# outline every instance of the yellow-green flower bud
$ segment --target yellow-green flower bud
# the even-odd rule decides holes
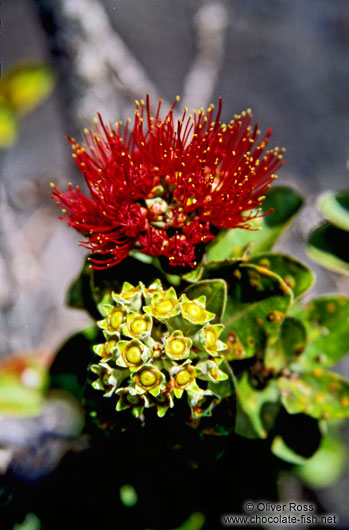
[[[213,407],[220,401],[220,397],[209,390],[204,391],[200,390],[195,392],[189,392],[189,405],[190,403],[193,418],[197,418],[203,416],[211,416]]]
[[[133,371],[139,368],[143,365],[149,354],[147,347],[140,341],[136,339],[129,341],[119,341],[118,345],[118,349],[121,355],[116,359],[116,363],[120,366],[126,367]]]
[[[192,366],[188,365],[185,365],[174,375],[173,379],[174,387],[183,390],[187,388],[192,384],[195,379],[195,371]]]
[[[195,300],[189,300],[184,293],[181,298],[180,301],[181,315],[182,313],[183,318],[187,320],[193,324],[200,325],[207,323],[215,317],[214,313],[208,312],[205,307],[205,297],[203,296]]]
[[[215,383],[221,381],[228,379],[228,375],[219,368],[219,364],[225,359],[218,357],[213,358],[215,359],[207,359],[209,360],[199,362],[196,366],[196,369],[200,371],[202,375],[201,377],[204,379],[210,380]]]
[[[123,309],[119,308],[115,310],[108,316],[108,318],[109,324],[112,329],[116,331],[119,330],[124,321],[125,317],[125,312]]]
[[[144,338],[149,335],[150,335],[152,327],[152,320],[150,316],[146,314],[141,314],[130,312],[127,316],[127,324],[123,329],[123,333],[128,336],[136,338]]]
[[[153,366],[149,365],[145,365],[131,376],[134,380],[136,385],[136,389],[141,393],[146,392],[151,392],[155,390],[157,395],[160,391],[160,385],[164,379],[164,376],[160,370]]]
[[[134,388],[131,387],[121,388],[115,392],[119,395],[119,398],[116,407],[116,411],[121,411],[130,408],[134,416],[138,418],[141,416],[145,407],[149,407],[149,401],[146,395],[137,394]]]
[[[118,304],[130,309],[138,311],[141,307],[142,290],[140,286],[134,286],[128,282],[124,282],[120,293],[113,292],[112,295],[113,300]]]
[[[143,388],[148,389],[150,388],[148,387],[153,387],[158,381],[158,379],[157,374],[153,373],[155,372],[149,369],[144,369],[139,375],[139,383]]]
[[[160,280],[156,279],[148,288],[141,282],[140,281],[140,286],[142,290],[143,295],[147,304],[151,304],[152,299],[154,295],[159,295],[163,290],[162,284]]]
[[[96,354],[100,356],[104,360],[110,359],[114,355],[115,349],[116,351],[118,341],[115,339],[111,339],[103,344],[99,344],[94,346],[93,349]]]
[[[115,391],[118,383],[118,370],[114,370],[106,364],[100,365],[90,365],[90,370],[95,373],[99,377],[91,384],[95,389],[102,390],[107,398],[112,395]],[[123,377],[120,373],[120,382],[122,381]]]
[[[110,305],[110,309],[106,316],[103,320],[97,322],[97,324],[100,328],[104,330],[104,335],[108,336],[112,335],[119,336],[121,327],[126,320],[126,310],[121,306],[114,307]],[[108,307],[106,304],[104,307]]]
[[[151,305],[144,307],[144,311],[149,314],[161,321],[171,318],[179,314],[179,308],[177,296],[175,291],[173,287],[172,287],[166,291],[158,293],[153,295]]]
[[[179,360],[184,359],[189,357],[191,345],[192,345],[192,341],[190,338],[184,337],[183,333],[179,330],[172,333],[165,341],[165,351],[168,357],[175,360]]]
[[[219,324],[215,325],[207,324],[200,332],[200,342],[204,348],[210,355],[214,356],[218,355],[218,352],[226,349],[227,347],[223,342],[219,340],[219,336],[225,326]]]
[[[97,324],[104,330],[107,341],[94,347],[94,351],[101,357],[100,362],[91,368],[99,376],[93,384],[94,388],[103,390],[107,396],[115,393],[118,399],[116,410],[131,408],[133,413],[139,417],[145,408],[156,406],[159,417],[164,415],[168,409],[173,407],[174,397],[180,398],[185,394],[189,399],[193,414],[197,417],[211,409],[203,406],[198,396],[205,396],[215,403],[219,398],[206,390],[208,385],[217,385],[217,393],[221,387],[217,384],[229,376],[218,367],[223,359],[218,353],[227,347],[218,337],[225,326],[209,323],[216,316],[207,310],[205,295],[191,300],[184,294],[178,299],[174,287],[164,291],[160,281],[156,280],[148,288],[141,284],[136,287],[124,282],[121,293],[111,293],[115,304],[104,304],[100,306],[106,317]]]
[[[166,413],[169,408],[173,408],[174,404],[172,393],[167,391],[166,391],[159,393],[157,397],[153,399],[152,404],[154,404],[157,408],[157,413],[159,417],[163,417]]]

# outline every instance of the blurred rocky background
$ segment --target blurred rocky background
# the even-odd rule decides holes
[[[234,114],[250,106],[261,129],[273,128],[272,145],[286,146],[286,163],[280,172],[279,184],[286,184],[299,190],[306,198],[306,205],[291,231],[278,245],[278,249],[292,254],[310,263],[304,252],[304,237],[319,221],[314,202],[321,190],[348,188],[349,128],[349,5],[347,0],[69,0],[6,0],[2,5],[1,65],[3,73],[25,60],[38,60],[52,66],[57,76],[55,91],[43,104],[21,119],[18,139],[12,147],[0,151],[0,356],[32,350],[54,351],[67,336],[90,322],[84,313],[64,307],[64,299],[67,288],[81,267],[86,252],[77,245],[79,235],[57,220],[57,208],[50,198],[50,181],[65,190],[67,182],[80,183],[81,178],[74,166],[66,135],[81,139],[83,128],[89,126],[98,110],[108,120],[116,121],[132,116],[134,98],[142,99],[148,92],[154,102],[160,96],[171,103],[177,94],[182,95],[181,104],[190,108],[205,106],[223,96],[223,119],[230,120]],[[327,512],[336,512],[349,523],[349,508],[342,498],[349,485],[348,475],[337,487],[318,494]],[[317,275],[317,282],[310,294],[348,290],[348,281],[312,263]],[[349,376],[349,366],[342,362],[341,370]],[[297,484],[291,494],[299,495]]]

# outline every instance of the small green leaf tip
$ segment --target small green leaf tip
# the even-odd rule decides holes
[[[221,324],[211,324],[212,319],[218,320],[216,314],[206,309],[206,297],[202,295],[192,299],[183,294],[178,298],[174,287],[164,290],[159,279],[147,287],[141,283],[137,287],[125,282],[120,293],[112,293],[113,304],[104,305],[105,318],[97,323],[102,330],[106,339],[105,343],[94,345],[94,351],[99,359],[89,369],[98,376],[91,384],[94,389],[103,391],[105,397],[113,397],[116,401],[116,411],[130,409],[136,417],[144,419],[144,409],[156,406],[158,417],[164,416],[169,408],[173,408],[177,399],[186,399],[191,409],[191,416],[196,419],[211,414],[212,410],[221,400],[220,394],[221,382],[229,379],[232,373],[226,373],[224,359],[221,354],[228,347],[218,338],[225,327]]]

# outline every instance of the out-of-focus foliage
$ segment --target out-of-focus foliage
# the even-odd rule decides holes
[[[318,450],[314,453],[315,454],[297,468],[297,474],[307,485],[313,488],[324,488],[329,486],[336,482],[341,476],[345,467],[348,455],[347,447],[344,440],[338,436],[331,434],[323,437]]]
[[[205,519],[202,513],[196,512],[198,513],[193,513],[181,526],[174,530],[200,530],[202,529],[205,522]]]
[[[133,486],[129,484],[124,484],[120,489],[120,499],[123,504],[128,507],[132,507],[136,505],[138,500],[138,496],[136,491],[134,487]]]
[[[349,190],[342,190],[344,191],[332,192],[328,192],[321,195],[318,201],[318,208],[320,212],[326,220],[330,222],[334,225],[343,230],[349,231]]]
[[[48,384],[48,373],[47,360],[44,355],[31,354],[19,357],[12,357],[0,364],[0,415],[9,416],[31,416],[39,414],[42,409],[44,398],[44,393]]]
[[[349,275],[349,190],[345,190],[334,193],[328,192],[320,197],[318,203],[318,209],[326,221],[309,234],[307,242],[307,253],[312,259],[328,269],[341,274]]]
[[[11,147],[18,137],[19,121],[22,116],[31,111],[45,100],[49,96],[53,89],[55,84],[55,76],[51,68],[39,63],[28,63],[17,66],[4,74],[0,81],[0,149]]]
[[[37,516],[33,513],[27,513],[23,522],[21,523],[16,523],[13,528],[13,530],[41,530],[42,526],[40,521]]]

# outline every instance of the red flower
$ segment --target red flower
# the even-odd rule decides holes
[[[53,185],[53,197],[63,208],[64,220],[87,238],[82,244],[92,252],[102,255],[105,259],[91,259],[94,268],[105,268],[121,262],[133,248],[152,256],[167,256],[171,265],[196,267],[196,247],[212,240],[217,229],[230,228],[252,229],[250,221],[262,215],[260,207],[266,191],[282,163],[282,151],[277,148],[265,151],[271,132],[270,128],[260,141],[257,125],[251,126],[251,111],[243,112],[228,124],[220,123],[221,99],[215,118],[213,105],[205,113],[203,109],[188,116],[186,111],[177,123],[173,116],[175,102],[164,119],[160,119],[160,100],[155,117],[150,114],[148,96],[146,102],[137,103],[133,130],[129,132],[129,121],[123,129],[121,125],[105,125],[100,117],[91,131],[85,130],[86,145],[80,145],[72,138],[73,156],[84,177],[89,190],[89,198],[78,188],[62,193]]]

